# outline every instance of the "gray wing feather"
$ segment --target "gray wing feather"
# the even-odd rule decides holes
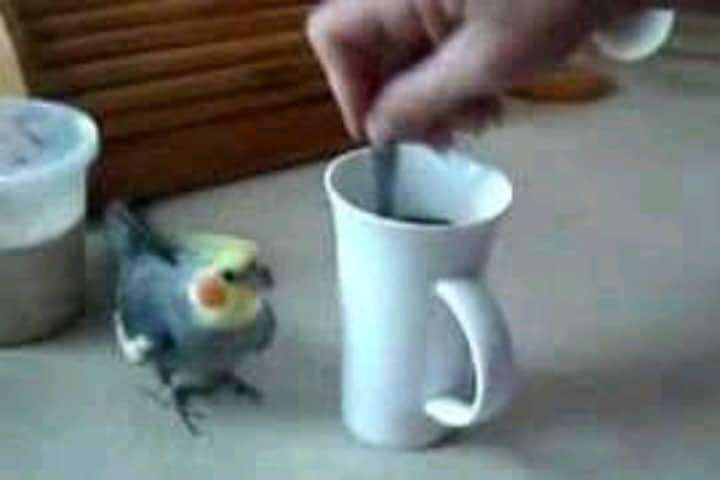
[[[133,337],[139,335],[147,336],[158,347],[168,347],[172,340],[172,324],[170,316],[176,314],[178,298],[176,292],[179,279],[178,273],[172,266],[152,255],[143,255],[126,264],[121,274],[120,283],[118,287],[118,308],[129,336]]]

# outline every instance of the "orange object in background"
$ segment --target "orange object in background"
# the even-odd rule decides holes
[[[572,102],[591,101],[606,97],[616,88],[616,84],[610,76],[583,66],[564,64],[539,74],[527,81],[519,82],[508,89],[507,93],[511,96],[531,100],[545,102]]]

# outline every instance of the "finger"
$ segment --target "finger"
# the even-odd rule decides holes
[[[425,131],[414,132],[404,139],[420,141],[439,147],[446,147],[451,144],[455,133],[479,133],[492,126],[499,126],[502,121],[504,108],[500,97],[493,96],[489,97],[483,97],[463,106],[457,111],[451,113],[440,122],[428,127]]]
[[[462,16],[461,2],[446,0],[414,0],[415,11],[420,19],[427,35],[435,45],[442,43],[447,36],[455,29]]]
[[[348,129],[355,138],[361,138],[364,132],[364,120],[371,105],[387,80],[396,72],[412,64],[430,48],[432,42],[425,17],[438,18],[433,22],[435,35],[440,35],[450,22],[441,19],[442,15],[436,12],[423,16],[418,9],[418,3],[414,0],[375,0],[353,1],[342,0],[328,3],[311,15],[307,27],[308,36],[325,72],[332,91],[339,105]]]
[[[488,96],[479,99],[466,105],[463,109],[452,114],[447,123],[447,127],[457,130],[462,130],[467,131],[484,129],[490,126],[501,126],[504,114],[504,107],[502,100],[499,96]]]
[[[307,34],[311,44],[323,68],[332,92],[340,108],[345,125],[353,137],[360,138],[362,130],[360,119],[364,117],[371,101],[373,84],[376,80],[378,66],[375,62],[374,55],[370,55],[373,39],[377,37],[377,23],[370,15],[366,8],[361,8],[361,1],[354,5],[343,3],[327,3],[311,15],[307,25]]]
[[[369,136],[373,141],[382,142],[394,139],[416,136],[436,125],[447,124],[457,112],[464,111],[466,106],[486,97],[496,95],[522,57],[518,52],[510,50],[507,40],[495,30],[472,27],[457,32],[433,55],[408,71],[397,76],[381,93],[369,114],[367,126]]]

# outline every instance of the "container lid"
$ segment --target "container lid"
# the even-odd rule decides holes
[[[58,103],[29,99],[0,97],[0,183],[11,183],[28,180],[37,176],[64,172],[68,169],[85,168],[97,155],[99,147],[99,136],[97,126],[90,116],[80,110]]]

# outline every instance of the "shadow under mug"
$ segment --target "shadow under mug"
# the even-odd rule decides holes
[[[419,448],[434,444],[456,429],[471,426],[495,417],[511,399],[513,359],[511,340],[500,308],[485,284],[485,272],[495,231],[512,203],[512,185],[499,169],[480,162],[470,154],[456,150],[441,153],[419,144],[399,145],[393,204],[398,218],[432,219],[434,223],[414,223],[376,215],[378,196],[370,149],[353,150],[334,160],[325,173],[325,185],[332,207],[342,328],[342,419],[353,435],[364,443],[397,448]],[[447,220],[447,224],[437,224],[437,219]]]

